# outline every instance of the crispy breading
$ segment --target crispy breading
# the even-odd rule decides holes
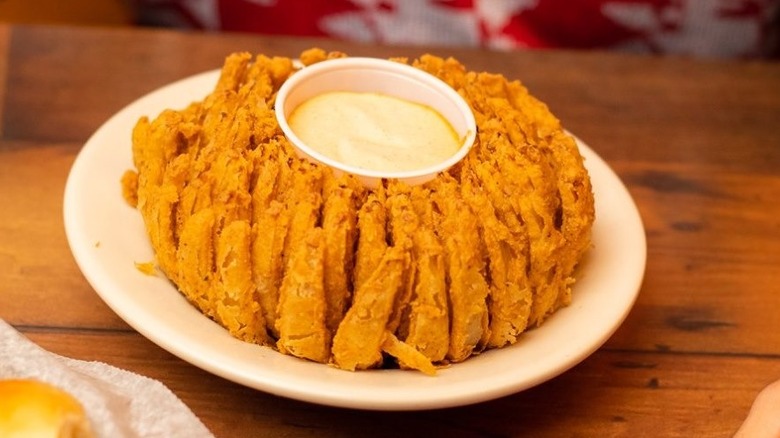
[[[571,303],[575,270],[589,247],[595,211],[591,183],[576,143],[544,104],[532,96],[522,84],[495,73],[470,71],[455,59],[424,55],[418,59],[392,58],[440,77],[467,100],[478,124],[477,140],[466,158],[424,185],[412,187],[391,179],[370,190],[348,175],[335,176],[331,170],[298,157],[278,126],[273,109],[278,89],[299,67],[347,55],[314,48],[301,53],[298,64],[289,58],[237,53],[228,56],[212,93],[180,110],[166,110],[153,119],[140,117],[132,132],[133,166],[122,178],[123,197],[141,213],[158,266],[191,303],[239,339],[276,348],[281,352],[351,370],[373,368],[392,363],[385,355],[394,356],[398,366],[433,374],[439,365],[462,361],[488,348],[499,348],[519,342],[526,330],[537,328],[556,310]]]
[[[429,228],[421,228],[414,234],[412,252],[415,263],[413,286],[413,294],[411,298],[407,318],[405,343],[413,347],[425,356],[430,362],[440,362],[444,360],[449,348],[449,307],[447,299],[445,260],[444,250],[433,230]]]
[[[488,305],[490,320],[486,345],[492,347],[499,347],[516,342],[521,333],[525,330],[531,307],[531,291],[524,280],[525,274],[525,250],[522,242],[523,236],[517,229],[513,233],[506,221],[500,215],[492,201],[491,191],[482,181],[478,180],[474,172],[465,172],[462,182],[461,189],[464,197],[473,210],[480,212],[479,228],[486,255],[486,269],[488,274],[490,287]]]
[[[276,325],[279,291],[284,273],[283,259],[279,256],[283,251],[288,232],[290,220],[290,211],[286,208],[285,201],[286,194],[291,183],[292,175],[284,149],[274,142],[268,142],[254,157],[254,181],[252,195],[252,221],[253,225],[252,242],[252,273],[256,288],[256,298],[260,305],[268,331],[278,337]]]
[[[253,277],[256,287],[256,295],[266,322],[266,328],[275,335],[279,336],[275,323],[278,316],[279,289],[281,285],[284,271],[283,260],[279,255],[283,250],[289,226],[290,217],[283,204],[277,201],[272,201],[268,207],[260,211],[260,218],[253,223],[252,266]]]
[[[335,332],[347,309],[352,292],[351,275],[354,264],[355,243],[357,239],[357,205],[364,189],[354,177],[346,175],[337,178],[330,172],[325,172],[323,192],[322,225],[325,238],[324,269],[324,285],[327,304],[327,327],[331,332]]]
[[[306,161],[298,161],[293,167],[291,188],[287,192],[285,198],[285,208],[290,214],[291,219],[288,232],[282,253],[282,262],[286,269],[291,255],[304,239],[308,231],[320,224],[320,215],[322,204],[322,172],[320,168]]]
[[[245,81],[248,68],[252,59],[252,55],[247,52],[237,52],[227,56],[224,63],[217,83],[215,86],[215,92],[231,91],[236,92]]]
[[[255,299],[254,292],[255,287],[252,278],[250,258],[251,226],[247,220],[236,220],[223,227],[219,235],[216,247],[216,264],[217,274],[215,287],[216,295],[214,301],[216,305],[216,319],[230,331],[231,335],[248,342],[263,344],[269,343],[270,339],[266,332],[265,321],[259,305]]]
[[[418,370],[428,375],[432,376],[436,374],[436,368],[429,358],[409,344],[402,342],[390,331],[385,331],[381,347],[383,351],[396,358],[401,368]]]
[[[138,202],[138,173],[133,170],[128,170],[123,173],[121,181],[123,198],[132,208],[137,208]]]
[[[548,158],[551,153],[545,138],[540,136],[541,128],[534,124],[533,112],[539,109],[537,102],[529,98],[518,82],[507,82],[502,76],[479,74],[476,80],[502,99],[490,98],[483,106],[484,113],[492,115],[490,121],[486,121],[480,134],[487,146],[476,168],[485,187],[496,187],[485,182],[493,177],[493,169],[500,166],[502,172],[494,176],[501,179],[494,191],[502,191],[492,199],[498,210],[503,212],[504,223],[509,223],[508,219],[515,215],[523,225],[528,244],[527,256],[529,271],[528,278],[533,294],[531,309],[527,324],[533,326],[539,325],[550,314],[558,308],[558,297],[566,287],[564,270],[558,268],[557,254],[563,243],[563,236],[555,224],[560,202],[555,175],[554,162]],[[509,101],[509,96],[524,103],[524,107],[513,107]],[[540,123],[544,128],[551,122],[544,120]],[[510,209],[502,208],[501,203],[509,204]]]
[[[590,178],[584,166],[583,160],[572,137],[560,131],[552,133],[552,156],[556,164],[556,178],[561,204],[556,221],[560,219],[560,224],[556,224],[561,229],[565,243],[558,254],[561,274],[566,276],[566,287],[558,297],[558,306],[565,306],[571,303],[571,286],[575,280],[573,274],[576,266],[591,246],[591,230],[595,215],[595,209]]]
[[[462,181],[462,192],[466,200],[473,209],[480,212],[480,231],[487,255],[487,268],[490,280],[489,312],[490,316],[488,347],[498,347],[515,343],[526,328],[533,298],[532,290],[527,279],[527,265],[528,243],[524,228],[516,216],[511,213],[507,198],[501,190],[496,175],[478,165],[474,165],[464,175]]]
[[[323,264],[324,240],[321,228],[308,228],[297,246],[292,249],[280,291],[279,316],[276,322],[279,339],[276,344],[281,352],[323,363],[329,360],[331,335],[326,326],[326,301],[323,286]],[[297,216],[303,215],[309,207],[304,207],[296,212],[295,221],[299,220]]]
[[[386,230],[387,213],[384,207],[385,196],[384,189],[380,187],[380,189],[368,196],[367,200],[361,207],[358,213],[358,241],[356,253],[355,264],[353,271],[353,290],[358,291],[378,267],[388,245]]]
[[[473,353],[483,348],[489,334],[488,294],[489,287],[485,277],[485,251],[479,235],[478,217],[465,201],[459,195],[457,182],[446,174],[436,180],[433,185],[432,202],[440,214],[437,224],[437,233],[443,242],[446,254],[447,284],[449,292],[450,318],[450,340],[447,358],[453,362],[463,361]]]
[[[178,200],[178,195],[175,185],[162,185],[160,186],[148,186],[143,195],[139,195],[139,207],[143,212],[146,226],[152,246],[155,250],[157,262],[160,267],[166,274],[171,275],[176,272],[175,259],[176,242],[173,234],[174,225],[172,219],[174,209]]]
[[[174,111],[164,111],[158,118],[151,122],[146,118],[141,118],[133,129],[133,147],[134,161],[138,172],[137,185],[137,207],[142,216],[160,268],[167,276],[173,276],[177,270],[175,258],[176,247],[175,214],[180,195],[187,178],[187,169],[176,165],[180,160],[177,153],[182,143],[188,140],[192,128],[183,115]]]
[[[410,198],[410,188],[406,185],[392,180],[388,186],[388,197],[385,205],[388,212],[388,231],[392,245],[401,248],[404,254],[403,265],[403,271],[400,289],[396,297],[393,313],[388,324],[388,330],[394,332],[401,327],[402,319],[407,316],[414,287],[414,280],[416,276],[416,265],[412,259],[413,255],[414,237],[418,227],[418,219],[414,211]]]
[[[403,274],[405,254],[404,249],[397,247],[387,247],[378,265],[369,277],[356,291],[352,303],[333,338],[332,351],[334,364],[342,369],[351,370],[367,369],[378,365],[382,359],[381,348],[384,341],[387,325],[393,312],[396,296],[401,284]]]
[[[183,225],[176,254],[177,273],[169,275],[186,297],[192,302],[204,313],[212,317],[216,317],[216,310],[210,299],[212,286],[215,275],[215,245],[213,241],[215,216],[211,208],[206,208],[190,216]]]
[[[518,148],[503,148],[495,160],[501,160],[505,170],[519,176],[512,178],[504,178],[504,191],[512,193],[512,208],[522,218],[528,234],[530,271],[529,278],[534,291],[534,296],[529,325],[538,325],[555,309],[558,293],[562,285],[557,268],[555,254],[562,243],[561,233],[555,226],[555,218],[558,205],[558,195],[553,173],[548,161],[544,160],[542,148],[530,142]],[[510,120],[503,123],[517,123]]]
[[[342,52],[335,51],[329,52],[319,48],[312,48],[302,52],[299,59],[303,65],[307,66],[322,61],[329,59],[340,58],[348,56]]]
[[[282,340],[284,336],[280,330],[282,326],[280,322],[283,316],[284,306],[285,281],[293,268],[294,256],[305,245],[314,246],[309,240],[314,239],[309,232],[319,224],[319,214],[322,202],[321,191],[321,171],[307,162],[301,162],[293,171],[291,188],[287,194],[282,214],[289,214],[289,224],[280,258],[277,252],[275,257],[281,259],[281,264],[284,270],[282,283],[280,287],[276,314],[277,320],[267,321],[268,325],[273,323],[274,331]],[[322,257],[325,249],[321,248],[321,252],[310,254],[310,257],[319,257],[317,269],[322,270]],[[324,319],[326,310],[324,290],[317,297],[323,301],[321,305]],[[304,268],[313,264],[312,260],[305,265],[298,261],[297,268]],[[322,237],[317,237],[317,247],[323,247]],[[322,275],[319,276],[318,290],[323,288]],[[306,285],[310,288],[314,288],[314,285]],[[307,357],[313,360],[318,360],[313,357]],[[287,318],[295,318],[293,315]]]
[[[418,229],[413,238],[412,256],[416,265],[412,301],[406,321],[402,323],[406,343],[413,346],[433,362],[439,362],[444,360],[449,349],[450,335],[450,312],[449,297],[446,278],[446,254],[441,240],[436,233],[436,216],[431,199],[431,189],[425,186],[416,186],[411,188],[410,197],[414,211],[418,218]]]

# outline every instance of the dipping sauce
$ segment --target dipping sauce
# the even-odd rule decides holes
[[[313,149],[330,158],[352,166],[370,170],[398,172],[421,169],[444,161],[455,154],[461,146],[461,140],[449,122],[435,110],[427,106],[384,94],[341,91],[322,93],[304,102],[293,111],[288,118],[289,126],[301,140]]]

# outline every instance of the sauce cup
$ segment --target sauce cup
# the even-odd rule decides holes
[[[332,168],[336,174],[345,173],[354,175],[367,187],[374,188],[384,179],[397,179],[410,185],[422,184],[436,177],[439,173],[447,170],[465,157],[473,145],[476,135],[476,122],[470,106],[453,88],[435,76],[414,67],[397,62],[375,58],[347,57],[322,61],[303,68],[290,76],[280,88],[276,96],[275,111],[280,128],[301,157]],[[333,91],[342,91],[364,93],[377,93],[402,99],[429,107],[439,113],[452,127],[460,140],[460,146],[454,154],[440,162],[420,169],[401,171],[367,169],[347,164],[325,155],[314,149],[301,140],[291,128],[288,119],[291,114],[299,105],[316,96]],[[348,127],[332,127],[332,129],[348,129]]]

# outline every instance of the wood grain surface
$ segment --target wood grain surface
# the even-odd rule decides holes
[[[154,30],[0,25],[0,317],[44,348],[75,359],[98,360],[160,380],[179,396],[217,437],[272,436],[340,436],[729,437],[738,429],[759,389],[780,377],[780,64],[774,63],[663,58],[599,52],[541,51],[497,52],[448,48],[382,47],[323,40],[274,38],[251,35],[190,33]],[[218,68],[227,54],[236,51],[293,56],[314,45],[355,55],[414,57],[426,52],[459,58],[469,69],[491,71],[520,80],[562,120],[565,127],[589,144],[622,178],[635,200],[644,221],[648,242],[647,273],[637,302],[622,327],[600,350],[566,373],[532,389],[494,401],[457,408],[417,412],[370,412],[326,407],[276,397],[215,377],[169,354],[130,328],[103,303],[81,274],[69,251],[62,222],[63,187],[72,163],[87,138],[114,113],[142,95],[188,75]]]

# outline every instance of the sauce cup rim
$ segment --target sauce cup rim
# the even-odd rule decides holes
[[[351,174],[357,177],[366,185],[370,187],[376,186],[383,179],[397,179],[413,185],[422,184],[434,178],[440,173],[446,171],[464,158],[471,149],[476,138],[476,123],[473,112],[467,102],[455,89],[438,77],[410,65],[386,59],[366,57],[346,57],[325,60],[301,68],[288,77],[278,90],[274,106],[275,115],[282,131],[300,156],[309,160],[329,167],[336,171]],[[404,76],[417,86],[429,88],[448,100],[458,111],[466,127],[465,132],[459,132],[460,146],[456,153],[436,164],[417,169],[400,171],[367,169],[350,165],[325,155],[314,149],[301,140],[290,127],[286,117],[296,108],[287,108],[287,99],[297,88],[308,81],[316,80],[322,73],[359,70],[380,74],[390,73]],[[456,124],[439,111],[440,115],[446,119],[454,128]],[[334,88],[327,91],[352,91],[347,88]],[[390,92],[385,94],[394,95]]]

